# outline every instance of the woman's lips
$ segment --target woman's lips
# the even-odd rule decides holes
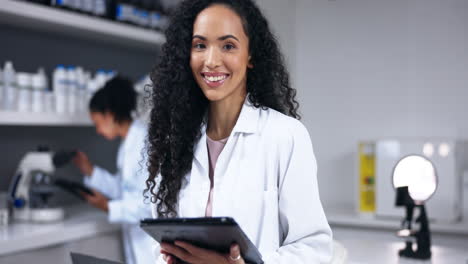
[[[221,73],[211,73],[205,72],[201,74],[204,81],[207,85],[213,88],[221,86],[226,80],[229,76],[229,74]]]

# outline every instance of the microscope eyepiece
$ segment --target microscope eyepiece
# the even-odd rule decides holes
[[[53,165],[57,168],[59,168],[69,163],[75,156],[77,152],[76,150],[68,151],[64,151],[62,150],[55,153],[54,154],[52,160],[53,161]]]

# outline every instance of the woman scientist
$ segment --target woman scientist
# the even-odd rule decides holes
[[[139,220],[151,216],[151,206],[144,203],[143,191],[145,187],[145,181],[148,175],[142,155],[145,151],[145,142],[148,128],[138,120],[133,120],[131,115],[136,107],[136,94],[130,81],[121,77],[115,77],[105,84],[105,86],[94,94],[89,104],[90,116],[96,128],[96,132],[108,140],[118,138],[122,139],[117,156],[117,174],[112,174],[104,169],[92,164],[84,152],[79,152],[73,161],[85,176],[84,180],[86,185],[96,190],[93,195],[85,195],[86,200],[92,205],[108,213],[109,222],[122,224],[123,238],[126,264],[137,264],[154,263],[154,257],[152,253],[153,239],[138,227]]]
[[[167,217],[231,216],[236,220],[252,242],[258,247],[266,263],[298,264],[330,263],[332,248],[332,235],[320,202],[316,176],[317,168],[309,133],[303,124],[298,121],[298,104],[295,98],[296,91],[289,85],[289,78],[276,40],[269,28],[266,20],[252,0],[186,0],[177,9],[166,32],[166,42],[163,46],[160,62],[152,74],[154,107],[151,112],[149,132],[149,177],[147,183],[154,205],[154,217]],[[233,245],[228,254],[221,254],[212,250],[199,248],[187,243],[177,241],[173,244],[164,243],[160,245],[158,261],[170,263],[179,262],[216,264],[229,263],[242,264],[244,261],[237,245]]]

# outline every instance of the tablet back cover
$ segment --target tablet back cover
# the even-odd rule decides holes
[[[147,219],[142,221],[140,226],[158,242],[162,241],[171,243],[177,240],[185,241],[202,248],[211,249],[223,253],[228,253],[231,245],[235,242],[239,244],[243,257],[247,263],[261,264],[263,263],[261,255],[257,249],[244,233],[238,225],[232,218],[226,217],[218,218],[187,218],[165,219]]]

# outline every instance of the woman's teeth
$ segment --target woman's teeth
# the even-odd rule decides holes
[[[211,82],[215,82],[223,80],[227,78],[227,75],[222,75],[224,76],[205,76],[205,80],[206,79]]]

